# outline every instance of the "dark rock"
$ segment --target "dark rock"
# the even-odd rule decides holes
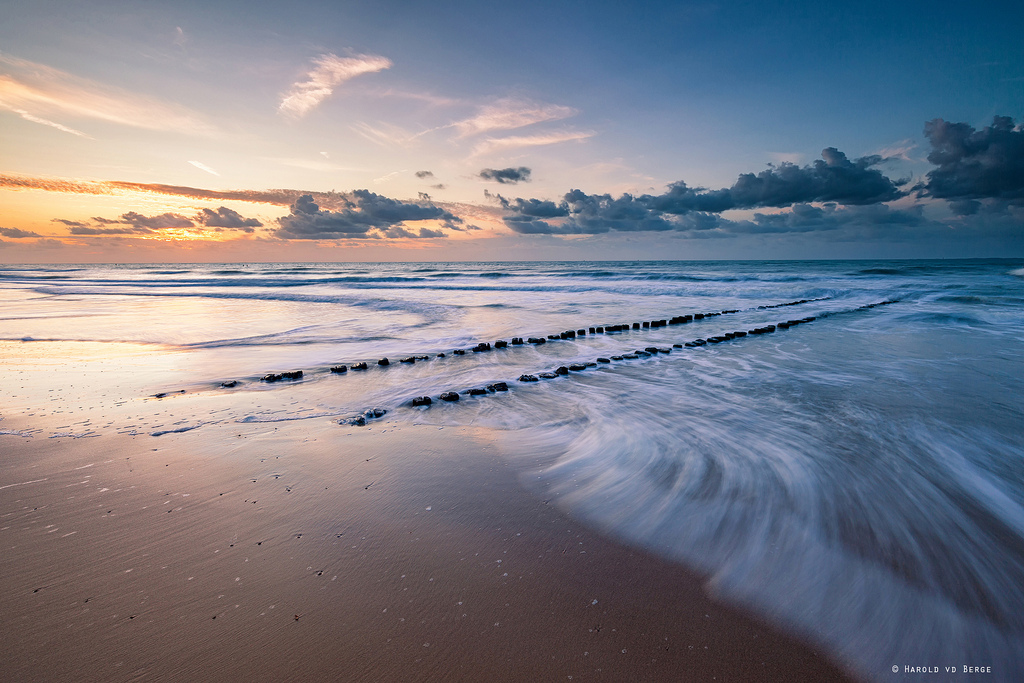
[[[699,338],[692,342],[698,346],[702,346],[706,344],[707,342],[705,339]]]
[[[744,331],[737,331],[733,333],[735,337],[745,337],[748,333]]]
[[[584,329],[578,329],[575,333],[580,336],[585,336],[588,332]],[[591,328],[592,333],[593,332],[593,328]]]
[[[437,353],[437,358],[445,358],[447,354],[443,353],[439,353],[438,355]]]
[[[542,344],[546,343],[546,339],[542,338],[529,337],[528,341],[529,343],[534,344]]]
[[[636,322],[635,321],[632,325],[632,329],[637,330],[641,329],[640,328],[640,323]]]
[[[663,354],[670,354],[671,352],[671,348],[658,348],[659,352]]]
[[[782,322],[777,324],[777,328],[782,329],[787,329],[791,326],[789,322]]]
[[[369,369],[366,362],[358,362],[360,363],[353,364],[351,369],[354,370],[365,370]]]
[[[589,330],[588,330],[590,334],[595,334],[597,331],[598,330],[594,327],[589,327]]]
[[[456,349],[451,352],[455,355],[465,355],[465,350],[461,349]]]
[[[569,373],[569,369],[565,366],[559,366],[554,372],[559,375],[566,375]]]
[[[491,347],[490,343],[484,342],[479,342],[473,349],[474,352],[481,352],[490,351],[492,347]]]
[[[385,357],[386,358],[382,358],[377,362],[378,366],[388,366],[390,365],[390,361]]]
[[[520,345],[524,344],[524,340],[521,338],[517,337],[513,338],[511,343],[514,345]]]
[[[275,382],[281,380],[284,375],[271,373],[272,374],[268,374],[261,378],[261,381],[270,382]]]
[[[587,361],[583,364],[587,367],[596,367],[598,363],[591,361]]]
[[[684,346],[681,344],[673,344],[673,348],[681,348]]]
[[[525,382],[535,382],[539,380],[536,376],[529,374],[522,374],[518,379],[518,381]]]
[[[622,357],[624,359],[636,359],[640,357],[636,354],[628,353],[627,354],[623,354]]]
[[[549,335],[546,338],[552,340],[565,339],[559,335]]]
[[[655,354],[659,352],[659,348],[651,346],[653,347],[647,347],[646,346],[645,351],[651,354]]]
[[[362,416],[350,419],[349,424],[357,426],[366,426],[366,418]]]
[[[705,317],[704,314],[698,313],[699,314],[694,314],[693,317],[696,320],[700,320],[704,318]]]
[[[449,392],[445,392],[440,395],[440,399],[445,401],[452,402],[457,402],[459,399],[459,393],[450,391]]]
[[[711,343],[715,344],[720,343],[727,340],[727,338],[719,336],[715,336],[707,339],[708,342]]]
[[[494,393],[496,392],[496,389],[493,384],[489,385],[488,385],[484,388],[486,388],[487,392]]]
[[[493,386],[495,390],[499,392],[503,392],[508,391],[508,387],[507,383],[503,382],[496,382]]]
[[[645,329],[652,327],[650,323],[645,321],[645,322],[642,323],[642,328],[646,328]]]
[[[223,382],[221,383],[221,387],[228,388],[232,388],[238,385],[238,381],[234,380],[230,380],[230,381]]]
[[[605,329],[604,327],[597,327],[595,332],[601,334],[604,333]]]
[[[693,348],[699,346],[699,345],[694,342],[690,341],[692,342],[686,342],[685,341],[684,346],[688,348]]]
[[[611,360],[615,361],[619,361],[623,360],[624,357],[620,355],[613,355],[612,357],[611,355]]]
[[[570,365],[568,369],[574,371],[581,371],[586,369],[586,365],[578,363],[575,363]]]
[[[538,377],[544,379],[552,379],[559,376],[552,372],[541,372],[543,373],[538,373]]]
[[[505,348],[508,346],[508,342],[503,340],[499,340],[494,343],[494,347],[497,348]]]
[[[346,373],[348,369],[346,365],[337,365],[339,366],[334,366],[330,368],[331,373],[341,374]]]
[[[609,363],[612,361],[608,358],[600,357],[596,360],[600,363]]]
[[[488,393],[486,389],[482,388],[471,388],[467,393],[474,396],[479,395],[484,395]]]
[[[729,340],[733,339],[736,335],[732,332],[727,332],[720,336],[726,337],[725,338],[725,339]]]
[[[303,376],[303,370],[297,370],[295,371],[282,372],[282,377],[285,379],[301,379]]]
[[[417,361],[415,357],[406,357],[408,358],[401,359],[400,362],[403,363],[409,364],[413,364]]]
[[[373,408],[366,412],[367,417],[380,418],[384,416],[387,412],[387,410],[382,408]]]
[[[428,406],[432,404],[432,399],[428,396],[423,396],[412,399],[411,405],[415,407],[420,406]]]
[[[416,355],[418,356],[414,356],[415,360],[419,360],[421,361],[430,359],[428,355]]]
[[[638,357],[646,358],[644,357],[649,357],[653,354],[647,353],[649,352],[637,350],[634,354]]]

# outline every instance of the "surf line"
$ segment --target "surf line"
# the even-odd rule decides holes
[[[540,345],[552,341],[572,340],[589,334],[626,333],[633,331],[647,331],[671,325],[687,324],[715,318],[719,316],[751,311],[780,308],[828,300],[833,297],[820,297],[767,305],[762,305],[745,309],[730,309],[714,312],[679,315],[668,318],[648,321],[607,325],[596,325],[535,337],[513,337],[511,341],[499,340],[493,343],[487,342],[480,342],[470,349],[461,348],[450,351],[452,356],[465,356],[468,352],[479,353],[528,344]],[[334,374],[346,374],[350,371],[362,371],[369,370],[373,363],[382,368],[394,365],[389,358],[385,357],[374,361],[359,361],[350,365],[341,364],[332,366],[328,369]],[[278,373],[270,373],[261,377],[260,381],[271,383],[287,380],[303,380],[304,374],[302,369]],[[429,355],[410,355],[399,360],[399,364],[410,364],[431,359]],[[241,383],[237,380],[226,380],[219,385],[223,388],[235,388]],[[446,352],[439,352],[433,358],[447,358]],[[163,398],[166,394],[155,397]]]
[[[609,365],[615,362],[648,358],[657,355],[669,355],[675,349],[698,348],[743,338],[769,334],[828,317],[865,311],[876,307],[898,303],[899,300],[888,299],[843,311],[825,312],[819,315],[790,320],[742,331],[727,332],[721,335],[695,339],[687,342],[675,343],[670,347],[647,347],[642,350],[629,351],[624,353],[559,367],[555,370],[521,375],[518,382],[529,383],[569,376],[600,365]],[[449,391],[440,393],[439,400],[447,402],[458,402],[463,395],[476,396],[490,395],[510,391],[507,382],[501,381],[460,391]],[[383,417],[389,411],[384,408],[370,408],[360,415],[339,420],[341,425],[365,426],[369,421]],[[410,407],[428,408],[435,402],[431,396],[419,396],[404,404]]]

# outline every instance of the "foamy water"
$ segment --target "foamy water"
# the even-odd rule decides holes
[[[2,439],[99,436],[116,431],[160,439],[213,424],[311,420],[343,422],[376,407],[389,412],[366,428],[392,420],[495,427],[520,456],[525,479],[573,513],[617,537],[705,572],[713,592],[831,649],[867,678],[891,680],[894,666],[993,666],[992,681],[1024,678],[1024,270],[1020,261],[716,262],[485,264],[281,264],[255,265],[8,267],[0,270],[0,336],[6,357],[0,368],[6,387]],[[582,329],[587,335],[453,356],[455,348]],[[589,329],[698,313],[720,313],[684,324],[600,334]],[[698,347],[672,345],[807,317],[813,322]],[[526,384],[517,378],[601,358],[611,362]],[[441,403],[438,395],[502,382],[511,389]],[[300,369],[299,381],[260,382],[262,375]],[[368,361],[369,370],[332,374],[330,366]],[[651,346],[672,352],[611,360]],[[407,406],[417,396],[433,396],[430,408]],[[431,357],[407,365],[398,361],[417,354]]]

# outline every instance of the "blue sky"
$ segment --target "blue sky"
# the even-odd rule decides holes
[[[812,2],[608,3],[251,3],[42,2],[0,9],[0,260],[362,260],[536,258],[783,258],[1024,256],[1024,186],[1020,122],[1024,119],[1024,11],[1015,3],[989,3],[980,11],[955,3],[851,3],[841,8]],[[734,187],[742,174],[764,174],[765,189],[784,180],[768,168],[791,170],[791,193],[751,195]],[[734,190],[725,204],[695,199],[664,212],[673,183],[693,190]],[[972,151],[943,165],[927,160],[940,139],[954,145],[974,139]],[[883,176],[899,191],[851,195],[835,183],[879,182]],[[941,128],[926,138],[925,123],[937,119],[972,129]],[[828,147],[837,165],[815,171]],[[927,175],[937,171],[954,178],[940,187]],[[551,203],[539,215],[519,200]],[[257,194],[284,188],[290,195]]]

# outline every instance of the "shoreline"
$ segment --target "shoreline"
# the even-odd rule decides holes
[[[361,430],[310,419],[302,423],[227,424],[156,437],[112,435],[81,439],[30,439],[3,434],[0,491],[0,573],[4,581],[0,612],[9,634],[0,650],[0,672],[6,680],[402,680],[721,680],[798,681],[851,680],[815,649],[706,596],[701,578],[687,569],[602,537],[525,490],[516,468],[484,430],[387,423]]]

